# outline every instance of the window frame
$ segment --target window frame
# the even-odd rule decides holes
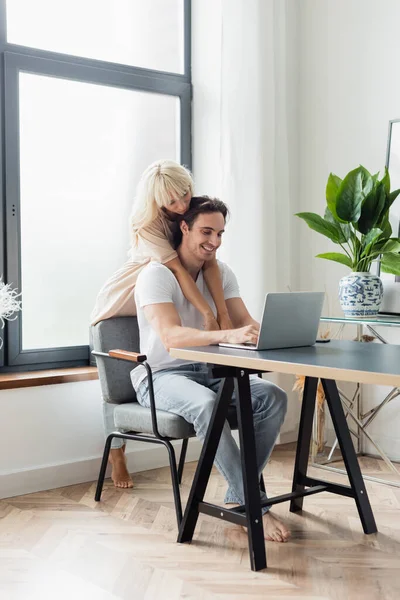
[[[18,95],[19,73],[22,72],[132,90],[144,91],[177,97],[180,101],[180,161],[191,169],[191,103],[192,97],[190,48],[191,44],[191,0],[184,0],[184,74],[170,73],[46,51],[6,43],[6,0],[0,0],[0,108],[1,114],[0,133],[1,137],[0,152],[0,182],[3,204],[0,213],[0,227],[3,234],[0,250],[0,267],[6,281],[10,281],[17,290],[21,290],[21,243],[20,210],[19,143],[19,99]],[[90,345],[26,350],[22,348],[22,309],[15,320],[7,322],[5,328],[0,333],[4,343],[0,351],[0,372],[84,366],[90,363]]]

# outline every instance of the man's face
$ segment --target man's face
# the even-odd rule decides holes
[[[214,258],[216,252],[221,244],[225,226],[225,221],[223,215],[219,212],[214,213],[206,213],[198,215],[190,230],[184,221],[181,225],[183,236],[183,242],[192,255],[200,261],[208,261]]]

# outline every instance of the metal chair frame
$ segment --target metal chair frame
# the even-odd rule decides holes
[[[168,451],[171,477],[175,508],[177,523],[179,528],[183,517],[180,489],[187,450],[189,438],[174,438],[164,437],[159,433],[157,419],[157,411],[155,403],[153,380],[152,370],[146,359],[145,355],[137,355],[136,360],[113,356],[108,353],[93,350],[92,354],[97,357],[115,360],[121,360],[129,362],[139,362],[138,366],[142,366],[146,369],[149,387],[149,395],[152,425],[153,431],[151,435],[133,431],[121,432],[116,431],[109,434],[106,440],[95,495],[95,501],[100,502],[112,440],[116,438],[131,440],[164,445]],[[171,441],[175,439],[182,439],[182,445],[178,467],[177,465],[175,451]],[[265,492],[265,483],[261,474],[260,485],[261,490]],[[128,353],[133,356],[137,353]]]

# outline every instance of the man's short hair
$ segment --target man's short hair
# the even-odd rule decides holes
[[[225,221],[226,221],[229,215],[229,211],[227,206],[222,200],[204,195],[202,196],[193,196],[191,199],[190,206],[187,212],[180,217],[178,225],[179,225],[181,221],[185,221],[190,229],[192,229],[194,223],[200,214],[221,213]],[[179,246],[182,240],[182,233],[179,226],[174,233],[174,245],[176,249]]]

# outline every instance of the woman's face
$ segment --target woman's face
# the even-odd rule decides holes
[[[166,213],[170,216],[181,215],[185,214],[189,207],[191,199],[191,194],[189,190],[185,195],[179,198],[175,196],[171,197],[170,203],[165,208]]]

